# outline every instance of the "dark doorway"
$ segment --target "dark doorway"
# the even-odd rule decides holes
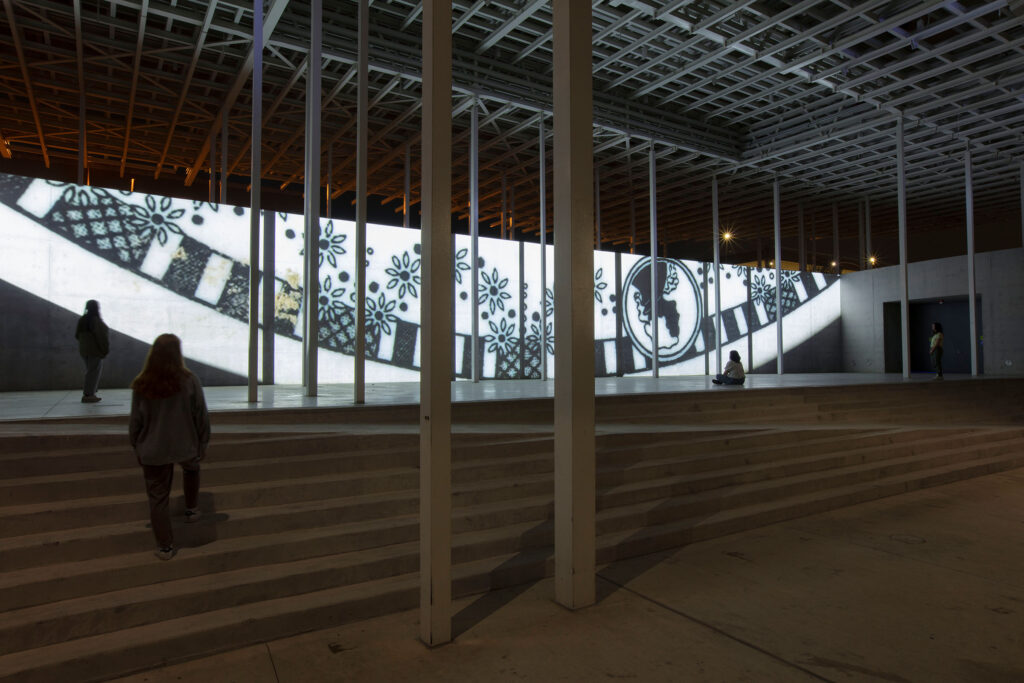
[[[933,372],[929,352],[932,322],[939,322],[943,325],[944,338],[943,370],[947,373],[969,374],[971,370],[969,308],[967,296],[940,299],[911,301],[909,309],[910,327],[909,334],[911,371],[924,373]],[[883,302],[883,325],[885,373],[902,373],[902,354],[900,334],[901,316],[900,302]],[[980,337],[983,329],[980,296],[977,302],[978,332]],[[983,366],[982,347],[978,345],[979,374]]]

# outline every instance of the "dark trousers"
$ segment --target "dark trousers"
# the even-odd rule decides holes
[[[931,351],[931,358],[933,366],[938,376],[943,376],[942,365],[942,360],[943,350],[940,345]]]
[[[723,384],[730,385],[740,385],[744,384],[744,379],[740,379],[727,376],[723,374],[718,374],[715,378]]]
[[[143,465],[144,476],[149,503],[151,524],[158,546],[169,547],[173,545],[173,536],[169,510],[169,499],[173,481],[174,463],[163,465]],[[186,508],[192,509],[197,508],[200,477],[199,462],[187,461],[179,464],[183,471],[185,500]]]
[[[98,387],[102,366],[102,358],[93,356],[82,356],[86,366],[86,371],[83,390],[83,395],[88,396],[95,396]]]

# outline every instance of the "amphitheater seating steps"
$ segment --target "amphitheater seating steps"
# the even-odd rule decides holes
[[[202,473],[202,522],[174,527],[181,553],[169,563],[154,559],[141,477],[125,444],[122,422],[82,426],[79,433],[2,440],[0,463],[0,681],[100,680],[178,660],[414,607],[418,599],[418,436],[412,423],[366,409],[339,427],[324,419],[254,431],[251,414],[216,416],[215,440]],[[614,397],[597,401],[597,558],[605,563],[826,510],[1024,465],[1023,382],[1008,381],[824,389]],[[462,406],[453,441],[453,594],[465,596],[540,578],[553,572],[553,444],[550,425],[551,403],[534,402],[495,409],[493,405]],[[176,496],[171,511],[181,516],[181,500]]]

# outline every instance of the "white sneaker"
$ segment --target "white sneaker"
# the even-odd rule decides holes
[[[154,552],[155,556],[161,560],[166,561],[172,559],[176,555],[177,549],[171,545],[167,547],[158,547]]]

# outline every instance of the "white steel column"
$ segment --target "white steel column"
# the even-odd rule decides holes
[[[869,259],[869,265],[874,266],[874,264],[870,260],[873,254],[871,240],[871,210],[870,197],[865,197],[865,250],[866,254]]]
[[[248,402],[255,403],[258,399],[258,374],[259,294],[260,273],[258,269],[261,208],[261,163],[263,32],[263,0],[253,0],[253,48],[254,62],[252,78],[251,117],[251,161],[250,188],[249,282],[247,396]],[[272,290],[274,279],[273,267],[268,272],[264,267],[264,281],[270,281]],[[264,326],[273,330],[274,319],[272,315],[264,318]],[[266,344],[263,352],[267,353]],[[265,249],[272,248],[265,245]]]
[[[864,202],[863,198],[858,201],[858,269],[864,271],[866,264],[865,235],[865,215]]]
[[[833,242],[833,253],[832,260],[834,263],[835,272],[841,272],[840,252],[839,241],[839,216],[838,203],[834,201],[832,207],[832,220]]]
[[[807,268],[806,249],[805,227],[804,214],[804,207],[802,201],[798,205],[798,237],[799,247],[798,251],[799,269],[802,272],[806,272]]]
[[[539,173],[540,231],[540,246],[541,250],[540,265],[541,270],[540,337],[541,379],[545,381],[548,379],[547,332],[547,303],[546,299],[547,285],[547,244],[546,207],[547,203],[546,152],[546,135],[544,123],[544,116],[542,113],[539,124],[539,157],[540,169]]]
[[[275,338],[275,309],[276,235],[276,213],[272,211],[263,211],[263,278],[262,282],[263,298],[263,326],[262,337],[263,359],[263,384],[268,385],[274,384],[275,366],[274,360]]]
[[[305,312],[305,326],[304,333],[306,396],[313,397],[317,395],[318,383],[318,353],[319,321],[318,317],[319,281],[320,173],[321,94],[322,14],[322,0],[310,0],[311,24],[310,33],[309,66],[307,73],[306,113],[307,143],[305,154],[304,201],[305,245],[305,270],[307,274],[304,284],[305,299],[303,305]]]
[[[717,175],[712,175],[712,210],[713,232],[713,263],[715,310],[715,343],[716,375],[722,373],[722,351],[721,346],[722,330],[720,274],[720,228]]]
[[[82,36],[81,0],[74,0],[74,15],[76,42],[77,76],[79,91],[79,138],[77,184],[84,185],[87,153],[86,114],[86,94],[84,72],[84,50]]]
[[[423,34],[421,232],[422,255],[420,433],[420,637],[427,645],[434,646],[451,641],[451,386],[452,364],[451,230],[452,72],[451,18],[452,6],[449,0],[423,0]]]
[[[659,375],[659,354],[658,313],[657,309],[660,296],[660,290],[658,286],[658,257],[657,202],[656,179],[656,160],[654,140],[652,138],[649,149],[649,207],[650,229],[650,251],[651,255],[650,266],[651,304],[652,360],[652,374],[656,379]]]
[[[636,215],[635,198],[633,190],[633,181],[631,149],[631,139],[627,136],[626,143],[626,155],[628,186],[629,200],[630,236],[630,254],[636,254]]]
[[[217,194],[216,190],[217,182],[216,159],[216,147],[217,141],[215,132],[210,132],[210,139],[209,180],[208,200],[211,205],[217,203]]]
[[[403,228],[411,228],[410,208],[411,204],[411,143],[406,143],[405,155],[404,178],[403,211]]]
[[[964,162],[965,166],[966,227],[967,237],[967,261],[970,345],[971,371],[972,376],[977,376],[980,372],[978,354],[978,335],[976,301],[977,296],[975,270],[975,234],[972,165],[972,157],[969,143],[965,150]]]
[[[595,249],[600,250],[602,245],[601,224],[600,189],[600,182],[599,167],[595,165],[594,174],[594,191],[595,213]]]
[[[777,176],[773,184],[774,230],[776,298],[776,322],[777,344],[777,374],[783,374],[783,334],[782,281],[781,268],[782,256],[780,188]]]
[[[367,182],[368,118],[368,89],[369,13],[368,0],[359,0],[358,15],[358,49],[356,179],[356,222],[355,247],[356,282],[354,364],[354,403],[361,404],[365,402],[365,384],[366,262]]]
[[[555,328],[558,332],[556,349],[554,449],[555,471],[555,597],[559,603],[573,610],[593,604],[595,597],[595,448],[593,248],[593,152],[592,15],[591,0],[559,0],[553,3],[553,62],[555,225],[556,235]]]
[[[501,224],[500,233],[500,239],[507,239],[508,212],[507,203],[507,178],[505,173],[502,173],[501,180],[501,197],[500,220]]]
[[[479,100],[474,97],[471,113],[470,166],[470,231],[471,243],[470,252],[471,274],[471,309],[472,313],[471,334],[471,375],[473,383],[480,381],[481,362],[479,344],[479,198]]]
[[[904,378],[910,378],[909,325],[908,262],[907,235],[906,196],[906,182],[904,140],[904,121],[901,114],[897,121],[897,169],[898,191],[898,224],[900,269],[899,274],[899,285],[901,312],[901,338],[902,372]]]
[[[221,154],[220,189],[220,204],[227,204],[227,198],[228,152],[228,114],[226,111],[221,120],[222,125],[221,130],[220,150]]]

